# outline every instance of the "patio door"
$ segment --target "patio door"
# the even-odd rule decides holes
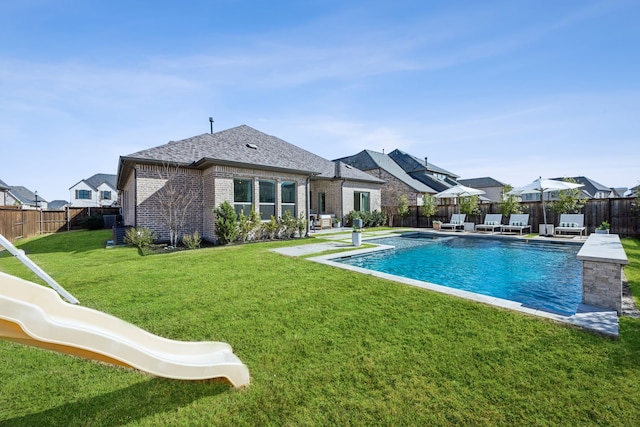
[[[317,198],[318,204],[318,214],[323,214],[326,212],[326,208],[325,204],[326,200],[325,193],[323,192],[318,192],[318,200]]]

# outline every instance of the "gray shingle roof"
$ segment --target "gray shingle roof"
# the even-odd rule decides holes
[[[336,165],[330,161],[276,137],[268,135],[245,125],[211,134],[204,134],[178,141],[171,141],[166,144],[137,152],[121,158],[121,171],[124,163],[142,162],[161,163],[170,163],[197,168],[204,168],[211,164],[226,164],[295,172],[314,175],[318,178],[331,179],[337,177],[362,181],[383,183],[384,182],[357,169]]]
[[[80,183],[83,182],[95,190],[97,190],[100,185],[106,183],[112,187],[112,188],[116,189],[117,175],[109,174],[104,174],[98,173],[100,174],[96,174],[89,178],[81,180],[68,189],[71,189]]]
[[[479,177],[481,178],[462,179],[458,179],[457,182],[463,185],[474,188],[500,187],[504,186],[505,184],[493,178],[489,177]]]
[[[12,196],[24,204],[29,205],[35,204],[36,197],[35,193],[23,186],[10,186],[9,190]],[[38,195],[38,202],[47,202],[45,199]]]
[[[460,176],[441,168],[430,162],[425,162],[425,159],[420,159],[403,151],[396,149],[389,154],[389,157],[393,159],[397,163],[408,173],[417,172],[424,172],[426,167],[426,171],[447,175],[455,179]]]
[[[423,193],[436,193],[437,191],[425,184],[413,178],[404,171],[396,162],[391,159],[388,155],[370,150],[365,150],[355,155],[335,160],[342,161],[364,171],[371,170],[379,168],[384,170],[418,192]]]
[[[578,183],[585,185],[581,189],[582,191],[587,193],[590,197],[594,197],[597,192],[603,192],[609,194],[612,192],[612,189],[601,184],[587,177],[581,176],[576,177],[570,177]],[[552,178],[555,180],[561,181],[565,178]]]
[[[50,202],[49,201],[48,206],[47,205],[48,210],[61,210],[65,208],[70,203],[64,200],[54,200]]]
[[[94,175],[84,181],[95,189],[97,189],[101,184],[105,183],[109,185],[115,189],[116,187],[116,180],[117,176],[113,174],[104,174],[100,173]]]
[[[4,181],[0,180],[0,191],[4,191],[9,189],[9,186]]]

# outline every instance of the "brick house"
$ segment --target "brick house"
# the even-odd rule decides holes
[[[70,194],[70,206],[77,207],[98,207],[117,206],[118,202],[116,187],[116,175],[99,173],[94,175],[89,178],[80,181],[69,188]]]
[[[381,203],[383,207],[391,209],[397,207],[399,197],[403,195],[407,196],[410,205],[415,206],[422,205],[423,201],[422,198],[424,194],[435,194],[437,191],[420,181],[412,177],[406,172],[393,160],[388,155],[370,150],[363,150],[355,155],[335,160],[340,161],[366,172],[386,182],[382,188]]]
[[[197,230],[206,240],[216,240],[213,209],[225,201],[231,203],[237,212],[248,214],[252,206],[266,222],[271,216],[280,217],[288,210],[292,216],[308,218],[310,213],[325,214],[341,219],[352,210],[380,210],[382,180],[343,163],[330,161],[276,137],[265,134],[245,125],[214,133],[204,134],[137,152],[120,158],[117,179],[117,185],[125,225],[151,228],[160,240],[168,239],[168,231],[163,224],[162,197],[166,197],[169,186],[182,188],[191,195],[184,203],[188,203],[187,223],[181,233],[191,233]]]

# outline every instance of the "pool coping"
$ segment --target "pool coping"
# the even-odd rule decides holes
[[[360,255],[379,251],[392,249],[393,246],[367,242],[376,246],[316,256],[307,258],[311,261],[368,275],[433,291],[522,313],[576,326],[611,337],[619,337],[619,325],[617,311],[609,309],[581,304],[578,307],[577,313],[573,315],[565,315],[526,306],[525,304],[504,299],[452,288],[428,282],[403,277],[336,262],[335,259]],[[333,250],[355,248],[350,242],[344,239],[312,244],[273,249],[273,251],[290,256],[305,256]],[[397,232],[368,236],[362,241],[397,234]],[[520,237],[510,237],[520,239]],[[436,233],[440,235],[445,233]]]

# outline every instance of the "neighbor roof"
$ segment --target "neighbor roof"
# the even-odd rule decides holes
[[[439,167],[425,159],[420,159],[398,149],[393,150],[388,156],[391,158],[403,168],[407,173],[428,171],[443,174],[455,179],[459,177],[459,176]]]
[[[48,206],[47,206],[49,210],[59,210],[63,209],[70,204],[68,202],[64,200],[55,200],[50,202],[49,201]]]
[[[590,197],[594,197],[597,192],[603,192],[609,194],[614,190],[601,184],[589,178],[582,176],[569,178],[574,180],[578,183],[583,185],[584,187],[580,188],[582,191],[587,193]],[[555,180],[561,181],[565,178],[552,178]]]
[[[27,205],[34,204],[36,200],[36,196],[35,193],[23,186],[10,186],[9,189],[10,192],[13,197],[18,200],[22,203]],[[39,196],[38,199],[39,202],[47,202],[45,199]]]
[[[95,190],[97,190],[99,186],[105,183],[115,189],[116,189],[116,182],[117,176],[113,174],[105,174],[99,173],[89,177],[91,178],[84,179],[71,186],[70,189],[77,185],[81,182],[83,182]]]
[[[5,191],[9,189],[9,186],[4,181],[0,180],[0,191]]]
[[[405,172],[396,162],[391,159],[388,155],[370,150],[364,150],[355,155],[338,159],[335,161],[342,161],[361,170],[367,171],[379,168],[384,170],[415,190],[421,193],[436,193],[437,191],[422,182],[415,179]]]
[[[503,187],[505,184],[493,178],[489,177],[479,177],[481,178],[462,179],[458,179],[457,182],[465,186],[476,188],[501,187]]]
[[[211,134],[204,134],[178,141],[171,141],[166,144],[121,157],[118,178],[118,185],[123,185],[123,180],[128,174],[128,168],[135,163],[166,163],[201,169],[214,164],[221,164],[277,170],[283,170],[312,175],[317,178],[332,179],[338,177],[353,180],[381,183],[385,182],[359,170],[336,165],[330,161],[276,137],[268,135],[246,125],[242,125],[237,127]]]

